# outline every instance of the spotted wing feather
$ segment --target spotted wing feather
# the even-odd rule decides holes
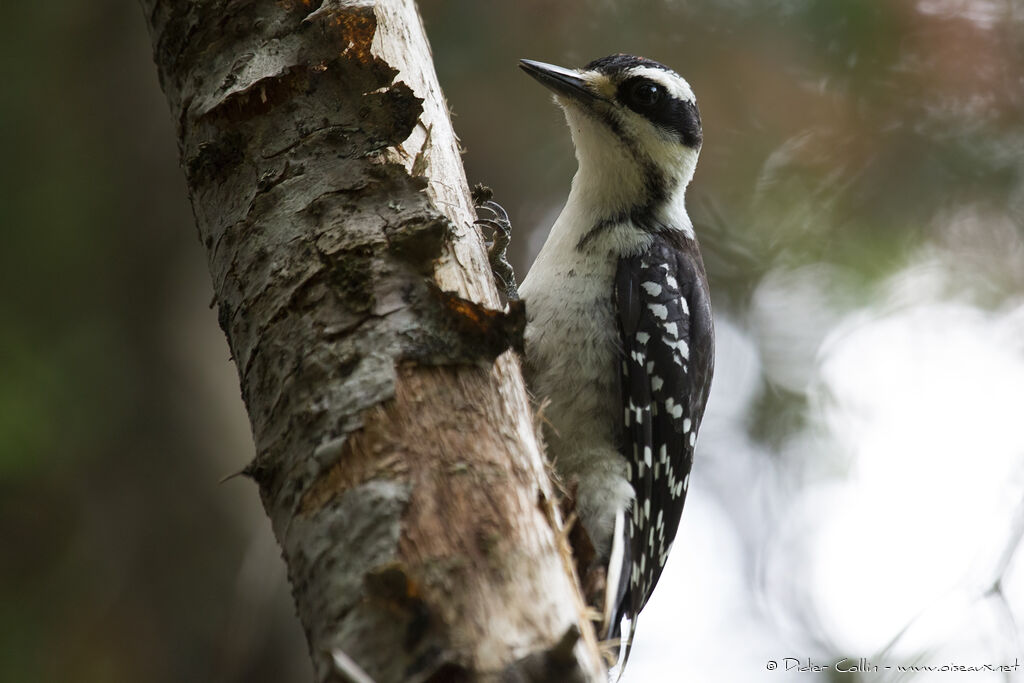
[[[707,398],[713,363],[713,335],[706,277],[695,242],[684,237],[658,235],[646,252],[620,260],[616,276],[615,293],[622,353],[620,367],[624,422],[622,452],[630,465],[629,478],[636,495],[627,522],[628,569],[623,579],[628,585],[618,587],[622,598],[613,617],[612,635],[619,631],[615,622],[624,616],[632,620],[626,653],[627,658],[637,615],[648,600],[660,576],[677,531],[687,491],[695,442]]]

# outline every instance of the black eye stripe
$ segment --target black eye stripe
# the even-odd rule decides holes
[[[616,98],[625,105],[637,111],[657,104],[666,94],[664,86],[648,78],[640,76],[635,76],[625,80],[618,86]]]
[[[623,105],[646,118],[656,125],[678,135],[684,145],[695,148],[701,145],[702,135],[700,115],[695,103],[670,96],[663,85],[642,76],[635,76],[620,83],[617,89],[616,98]],[[642,96],[643,91],[651,87],[656,88],[660,95],[650,102]]]
[[[644,79],[636,82],[630,88],[628,95],[629,99],[638,107],[650,107],[656,105],[661,98],[665,95],[665,88],[660,85]]]

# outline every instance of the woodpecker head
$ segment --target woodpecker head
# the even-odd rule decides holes
[[[694,95],[688,83],[674,71],[655,61],[635,56],[619,54],[597,59],[577,71],[526,59],[519,63],[523,70],[554,92],[556,102],[563,108],[574,142],[580,170],[573,182],[573,193],[582,193],[584,202],[600,207],[598,213],[640,215],[685,214],[683,203],[685,189],[693,175],[702,141],[701,121]]]

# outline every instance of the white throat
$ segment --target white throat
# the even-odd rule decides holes
[[[635,127],[625,131],[631,139],[638,141],[637,149],[630,149],[605,122],[570,104],[563,107],[574,143],[578,166],[566,207],[575,216],[571,226],[576,230],[584,231],[594,224],[613,217],[628,215],[632,209],[644,205],[652,190],[648,185],[655,182],[652,172],[665,182],[669,192],[653,206],[653,217],[667,228],[681,230],[692,235],[692,224],[686,212],[685,193],[696,166],[698,151],[683,147],[667,139],[653,127]]]

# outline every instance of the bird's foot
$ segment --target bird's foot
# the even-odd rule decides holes
[[[511,224],[506,211],[497,203],[492,200],[493,192],[485,186],[478,184],[473,188],[472,195],[479,216],[475,224],[492,229],[491,240],[487,245],[489,261],[493,276],[500,291],[509,302],[519,300],[518,287],[513,268],[506,257],[511,235]],[[483,211],[487,215],[479,215]]]

